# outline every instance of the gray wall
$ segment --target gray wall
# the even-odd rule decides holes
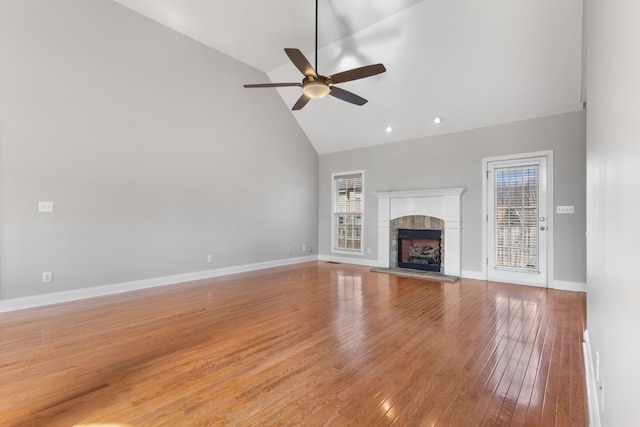
[[[0,299],[11,298],[302,256],[302,244],[317,248],[317,154],[275,91],[246,91],[241,84],[266,80],[266,75],[108,0],[4,0],[0,2]],[[38,214],[37,201],[54,201],[54,214]],[[53,271],[53,283],[41,283],[42,271]],[[206,263],[207,254],[214,254],[214,263]]]
[[[463,239],[462,270],[482,272],[482,159],[486,157],[550,150],[554,151],[554,201],[556,205],[575,205],[575,215],[555,215],[554,279],[582,283],[586,282],[585,249],[585,149],[585,112],[575,112],[468,131],[361,149],[334,153],[320,156],[319,181],[319,249],[321,254],[330,256],[331,194],[331,173],[361,169],[365,170],[365,220],[364,247],[372,249],[372,254],[353,259],[377,260],[377,199],[373,192],[464,186],[468,189],[463,196]]]
[[[640,288],[638,278],[640,224],[638,220],[640,179],[640,125],[638,103],[640,96],[640,51],[638,43],[640,39],[640,2],[612,0],[610,1],[587,1],[587,35],[588,45],[587,64],[588,108],[587,117],[588,247],[588,268],[587,275],[588,295],[587,324],[593,351],[600,354],[600,374],[604,392],[598,392],[600,398],[604,395],[604,408],[601,412],[602,426],[640,426],[640,415],[638,408],[638,385],[640,381],[640,365],[638,355],[640,348],[638,328],[640,324]]]

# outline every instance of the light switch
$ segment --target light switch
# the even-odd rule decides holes
[[[38,204],[38,211],[41,212],[53,212],[53,202],[51,201],[40,201]]]
[[[574,214],[574,206],[557,206],[556,209],[556,213],[559,214]]]

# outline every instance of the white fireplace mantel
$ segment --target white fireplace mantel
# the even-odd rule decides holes
[[[390,268],[390,221],[404,216],[419,215],[431,216],[444,220],[444,262],[443,271],[445,275],[461,276],[461,242],[462,220],[461,200],[466,188],[462,187],[448,188],[417,190],[382,192],[375,193],[378,199],[378,263],[380,267]]]

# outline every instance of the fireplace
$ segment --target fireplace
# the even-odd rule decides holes
[[[394,244],[395,239],[392,222],[397,219],[408,216],[427,216],[443,220],[442,227],[437,227],[433,224],[425,223],[424,225],[402,224],[397,228],[430,229],[441,228],[441,267],[439,271],[446,275],[455,276],[461,276],[461,272],[462,196],[466,189],[465,187],[450,188],[379,192],[374,193],[378,199],[378,266],[384,268],[397,268]]]
[[[442,234],[441,230],[422,229],[398,229],[398,267],[402,268],[417,269],[427,271],[441,272],[442,258]]]

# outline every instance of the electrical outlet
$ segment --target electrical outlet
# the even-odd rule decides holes
[[[372,252],[370,247],[368,247],[367,250],[367,254],[371,254]]]
[[[38,211],[40,212],[44,212],[48,213],[53,212],[53,202],[51,201],[40,201],[38,204]]]
[[[292,250],[291,246],[288,246],[287,248],[287,252],[291,252],[291,248]]]
[[[208,263],[212,263],[213,261],[213,255],[211,254],[210,253],[207,257],[207,261]]]
[[[47,283],[52,282],[52,272],[48,271],[50,272],[43,272],[42,275],[42,281],[43,283]]]
[[[306,252],[306,248],[307,248],[305,244],[303,244],[302,247],[302,251],[305,252]]]
[[[313,252],[312,251],[312,247],[311,246],[307,246],[309,247],[307,248],[309,253]]]

